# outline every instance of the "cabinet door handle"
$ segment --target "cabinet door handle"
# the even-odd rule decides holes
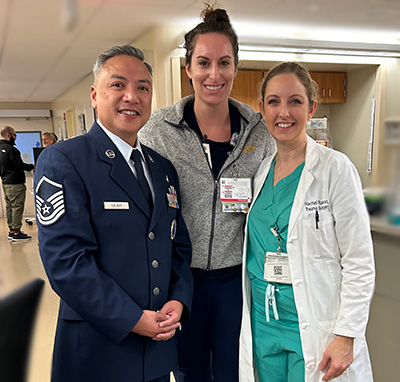
[[[325,98],[326,94],[325,88],[323,88],[322,91],[322,97]]]
[[[332,90],[333,89],[329,88],[328,93],[328,98],[331,98],[332,96]]]

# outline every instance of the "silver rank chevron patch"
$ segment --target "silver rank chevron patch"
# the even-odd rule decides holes
[[[63,186],[43,176],[38,183],[36,189],[36,206],[37,218],[40,223],[44,226],[48,226],[53,224],[59,220],[65,213],[65,206]]]

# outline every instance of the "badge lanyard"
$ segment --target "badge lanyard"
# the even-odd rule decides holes
[[[282,238],[279,232],[279,230],[276,224],[275,225],[275,226],[270,228],[270,230],[274,236],[276,239],[277,237],[277,253],[281,253],[281,240]]]
[[[277,252],[271,252],[267,251],[265,254],[264,271],[264,279],[269,282],[274,282],[278,283],[291,284],[291,277],[289,263],[289,258],[287,253],[283,253],[281,249],[281,243],[282,237],[279,232],[277,225],[274,226],[269,229],[277,240]]]

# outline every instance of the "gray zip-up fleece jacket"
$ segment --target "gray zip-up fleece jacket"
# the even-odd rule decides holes
[[[275,150],[275,143],[268,131],[260,113],[255,112],[250,106],[231,99],[228,100],[241,113],[241,126],[240,135],[236,145],[221,169],[216,180],[210,166],[200,138],[195,131],[190,128],[183,119],[184,107],[194,96],[187,96],[173,106],[156,110],[151,116],[148,122],[139,132],[139,140],[170,160],[175,167],[179,177],[183,216],[189,231],[193,250],[191,267],[206,270],[214,270],[238,265],[242,263],[243,229],[246,215],[242,213],[222,213],[222,204],[220,200],[220,178],[253,177],[264,157],[272,154]]]

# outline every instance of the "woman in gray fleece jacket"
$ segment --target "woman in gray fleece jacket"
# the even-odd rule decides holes
[[[177,382],[197,381],[232,382],[238,381],[238,346],[242,308],[241,287],[241,265],[242,259],[244,212],[224,212],[221,200],[221,181],[230,184],[231,179],[252,178],[263,158],[274,151],[275,144],[268,132],[261,116],[249,106],[229,98],[238,63],[238,48],[237,37],[224,10],[207,7],[203,12],[204,21],[185,35],[186,61],[186,70],[194,89],[194,95],[185,98],[173,106],[157,110],[139,133],[140,140],[170,160],[179,174],[183,215],[191,236],[193,251],[191,266],[195,282],[191,319],[177,336],[179,368],[174,374]]]

